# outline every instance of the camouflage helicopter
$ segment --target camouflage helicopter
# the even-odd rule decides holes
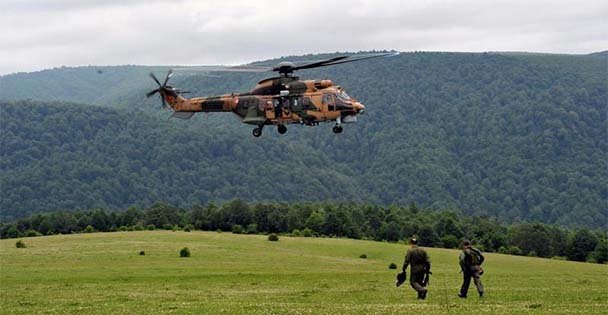
[[[297,70],[316,68],[369,59],[373,58],[394,56],[399,53],[378,53],[361,55],[341,56],[328,59],[298,64],[291,62],[280,62],[275,67],[267,66],[248,65],[236,66],[204,66],[170,69],[162,84],[154,74],[150,72],[150,77],[158,84],[158,88],[147,93],[147,98],[159,92],[164,109],[169,105],[174,112],[171,117],[183,119],[188,119],[198,112],[233,112],[241,118],[243,123],[257,126],[252,130],[253,137],[261,137],[264,126],[269,125],[277,126],[279,134],[286,134],[288,124],[298,124],[310,126],[317,126],[321,122],[336,122],[332,130],[337,134],[343,131],[342,124],[356,122],[358,114],[363,114],[365,106],[348,95],[341,87],[336,85],[330,80],[302,80],[292,74]],[[234,93],[218,96],[186,98],[181,95],[188,92],[173,87],[167,84],[174,71],[234,72],[262,72],[271,71],[278,72],[279,76],[269,78],[262,80],[248,93]]]

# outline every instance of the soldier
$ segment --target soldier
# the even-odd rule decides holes
[[[462,241],[463,249],[459,257],[459,261],[463,276],[463,283],[459,294],[457,295],[461,298],[466,298],[470,283],[472,277],[480,297],[483,297],[484,289],[480,277],[483,273],[481,266],[485,258],[479,250],[471,246],[471,242],[467,240]]]
[[[418,295],[418,299],[425,299],[428,291],[425,285],[425,278],[430,270],[430,261],[427,253],[424,249],[417,247],[417,240],[413,237],[410,241],[411,248],[407,250],[402,270],[405,273],[406,268],[410,265],[410,284],[413,289],[417,291]]]

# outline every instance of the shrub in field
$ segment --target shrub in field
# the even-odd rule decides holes
[[[313,233],[311,229],[307,228],[306,228],[302,231],[302,235],[305,237],[312,237],[313,235]]]
[[[236,224],[238,225],[233,225],[232,228],[232,233],[237,234],[243,234],[244,232],[243,226]]]
[[[291,234],[293,236],[298,237],[302,236],[301,231],[298,229],[294,229]]]
[[[190,257],[191,254],[189,249],[186,247],[185,247],[180,250],[180,257]]]
[[[278,241],[279,239],[279,238],[276,234],[272,233],[274,234],[270,234],[268,237],[268,240],[271,241]]]
[[[361,254],[359,257],[359,258],[366,259],[367,259],[367,255],[365,254]]]
[[[39,232],[35,230],[28,230],[24,232],[26,238],[27,237],[34,237],[41,236],[43,235]]]
[[[503,254],[516,255],[522,255],[522,252],[520,248],[516,246],[501,246],[499,249],[499,253]]]
[[[174,226],[172,224],[166,223],[168,224],[163,224],[162,227],[164,230],[173,230]]]
[[[124,226],[121,226],[117,229],[120,231],[128,231],[128,227]]]
[[[144,256],[145,256],[145,251],[141,251],[140,250],[139,255]]]
[[[397,269],[397,265],[395,263],[391,263],[390,265],[389,263],[389,269]]]
[[[456,236],[452,235],[447,235],[445,236],[440,238],[441,242],[442,243],[444,248],[458,248],[459,244],[460,246],[460,242],[459,240]]]
[[[155,225],[151,224],[150,224],[146,226],[147,230],[154,230],[155,229]]]
[[[144,224],[138,223],[134,225],[133,228],[136,231],[141,231],[145,229],[146,228],[142,225]]]
[[[91,233],[95,232],[95,230],[91,225],[87,225],[84,231],[86,233]]]
[[[247,224],[246,233],[249,234],[257,234],[258,232],[257,228],[257,224],[253,223],[248,225]]]
[[[222,233],[222,230],[221,229],[217,229],[216,232],[218,233]]]
[[[25,248],[27,247],[23,241],[22,240],[18,240],[15,245],[17,249],[18,248]]]

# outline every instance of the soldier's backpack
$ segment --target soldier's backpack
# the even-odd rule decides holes
[[[478,249],[474,248],[471,248],[469,252],[468,250],[468,253],[471,259],[471,265],[480,265],[483,263],[484,259],[483,255],[481,253]]]

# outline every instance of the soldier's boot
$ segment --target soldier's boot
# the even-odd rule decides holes
[[[467,298],[467,296],[466,295],[462,295],[460,292],[458,295],[459,298]]]
[[[482,298],[484,297],[484,292],[479,292],[479,297]]]

